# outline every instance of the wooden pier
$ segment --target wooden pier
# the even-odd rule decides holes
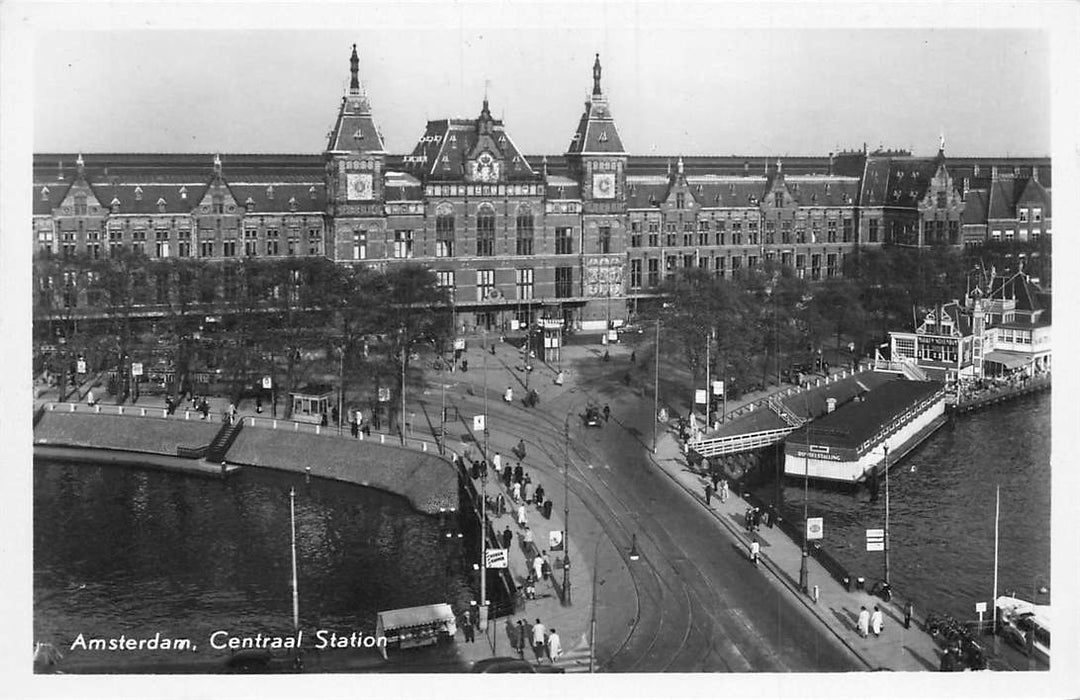
[[[977,396],[965,399],[953,405],[949,406],[949,410],[954,413],[965,413],[1023,396],[1051,389],[1051,379],[1050,374],[1030,380],[1022,384],[1014,386],[1007,386],[982,392]]]

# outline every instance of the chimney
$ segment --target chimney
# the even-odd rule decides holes
[[[830,152],[829,155],[828,165],[828,169],[827,174],[831,176],[833,175],[834,161],[834,153]]]
[[[1039,180],[1039,167],[1036,165],[1032,167],[1032,179],[1036,181],[1037,183]]]
[[[58,160],[58,173],[57,177],[59,181],[64,181],[63,166],[63,162]]]
[[[969,191],[970,181],[970,177],[963,177],[963,193],[965,198]]]

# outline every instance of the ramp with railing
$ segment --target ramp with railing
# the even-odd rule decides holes
[[[739,435],[705,438],[699,438],[688,443],[688,448],[703,457],[711,457],[745,452],[773,445],[781,441],[796,428],[793,427],[784,428],[761,431]]]

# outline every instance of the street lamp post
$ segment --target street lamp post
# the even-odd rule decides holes
[[[657,453],[657,424],[659,420],[658,393],[659,360],[660,354],[660,319],[656,318],[656,339],[654,352],[655,356],[654,361],[655,366],[654,371],[654,402],[653,425],[653,434],[652,451],[654,455]]]
[[[599,549],[602,539],[598,537],[594,551],[594,565],[592,587],[592,596],[590,630],[589,674],[595,673],[596,639],[596,612],[597,594],[598,586],[603,584],[603,580],[598,582],[599,574]]]
[[[339,359],[339,390],[338,413],[338,429],[339,435],[342,434],[342,430],[344,415],[344,381],[343,362],[345,354],[345,349],[344,344],[338,347]],[[404,383],[403,390],[404,392]]]
[[[884,540],[884,585],[887,589],[890,585],[889,535],[889,517],[890,513],[889,496],[889,476],[888,453],[888,446],[883,444],[884,458],[885,484],[885,517]]]
[[[804,472],[804,511],[801,559],[799,577],[799,587],[805,593],[809,593],[808,568],[808,492],[809,470],[809,456],[811,449],[811,443],[809,423],[807,425],[807,442],[804,460],[805,467]]]
[[[569,481],[568,477],[569,457],[569,422],[570,412],[568,412],[564,424],[564,507],[563,562],[563,605],[568,606],[572,605],[571,586],[569,575],[570,562],[569,555]]]

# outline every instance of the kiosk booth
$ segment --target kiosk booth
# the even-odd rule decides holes
[[[317,424],[322,423],[324,414],[329,422],[330,411],[334,403],[334,390],[326,385],[307,385],[290,392],[289,398],[292,409],[291,420],[298,422]]]
[[[387,644],[379,646],[385,658],[387,647],[404,649],[438,644],[440,641],[452,639],[456,633],[456,618],[449,604],[442,603],[380,612],[377,615],[375,637],[385,637]]]

